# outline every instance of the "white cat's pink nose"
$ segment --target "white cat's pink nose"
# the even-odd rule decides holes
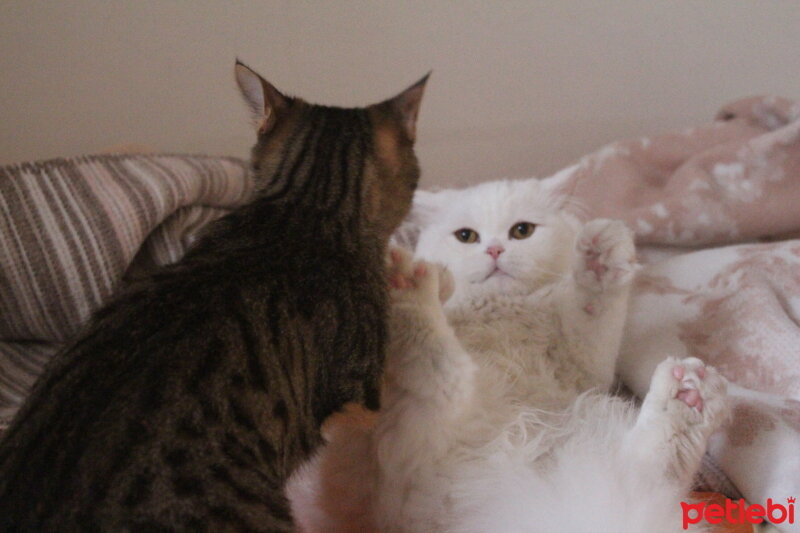
[[[486,253],[493,257],[496,261],[500,254],[504,252],[504,248],[500,245],[492,245],[487,248]]]

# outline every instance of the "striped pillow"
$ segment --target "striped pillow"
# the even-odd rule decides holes
[[[179,259],[202,227],[247,200],[253,186],[247,178],[247,165],[242,160],[226,157],[165,155],[102,155],[53,160],[0,167],[0,430],[7,425],[47,360],[80,330],[81,325],[117,289],[125,277]]]

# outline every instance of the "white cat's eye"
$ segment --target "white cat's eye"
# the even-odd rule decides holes
[[[536,226],[535,224],[528,222],[517,222],[509,231],[509,238],[518,240],[525,239],[529,237],[534,233]]]
[[[472,243],[479,242],[479,234],[473,230],[469,228],[462,228],[454,232],[455,237],[462,243]]]

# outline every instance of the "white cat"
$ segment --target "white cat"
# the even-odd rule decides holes
[[[340,426],[331,433],[329,446],[289,488],[298,520],[305,532],[460,533],[573,532],[654,533],[683,531],[681,501],[685,501],[708,438],[727,417],[726,382],[715,370],[696,359],[666,359],[656,370],[641,410],[609,394],[626,313],[628,294],[636,266],[632,233],[620,222],[598,219],[583,225],[566,213],[536,180],[490,182],[468,189],[416,194],[411,223],[419,228],[416,256],[430,262],[413,262],[408,253],[393,250],[390,271],[393,300],[382,407],[374,425]]]

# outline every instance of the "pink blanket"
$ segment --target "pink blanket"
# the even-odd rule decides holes
[[[638,396],[646,393],[653,369],[666,355],[696,356],[717,367],[732,383],[731,394],[735,403],[733,423],[711,442],[705,480],[713,489],[729,493],[740,491],[751,503],[800,496],[800,240],[791,240],[791,235],[800,235],[800,104],[776,97],[753,97],[724,106],[712,123],[674,133],[613,143],[546,180],[584,208],[587,218],[607,217],[625,220],[636,232],[644,269],[640,272],[632,301],[619,367],[622,379]],[[780,526],[783,531],[800,531],[800,523]]]

